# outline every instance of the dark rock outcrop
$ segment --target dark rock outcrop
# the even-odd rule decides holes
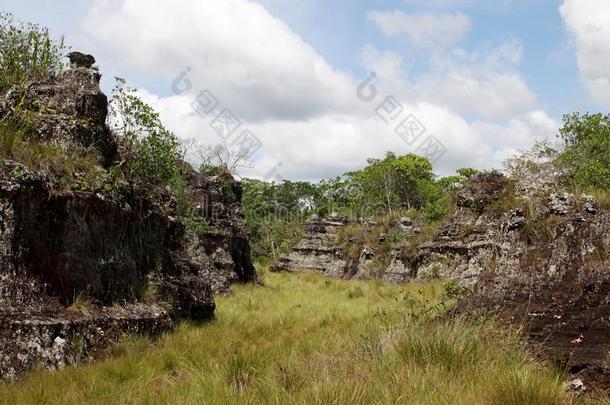
[[[185,235],[183,226],[163,213],[161,209],[146,199],[132,201],[130,207],[89,192],[52,191],[48,180],[12,162],[5,162],[0,179],[0,326],[0,376],[10,378],[19,376],[32,365],[40,361],[53,368],[87,359],[91,350],[99,348],[122,334],[135,332],[154,335],[172,327],[175,321],[182,319],[209,319],[213,316],[214,302],[209,284],[202,277],[196,288],[176,289],[171,297],[161,296],[153,301],[143,303],[144,291],[151,286],[151,279],[163,285],[173,282],[165,270],[172,267],[171,260]],[[192,275],[181,274],[176,276],[180,282]],[[19,180],[11,176],[18,168]],[[195,301],[200,308],[192,310]]]
[[[67,150],[74,145],[99,151],[105,167],[109,167],[118,157],[117,142],[106,125],[106,119],[108,111],[108,101],[106,96],[100,89],[99,83],[101,75],[97,69],[92,69],[86,59],[91,55],[84,55],[73,52],[71,68],[62,72],[56,77],[44,82],[35,82],[12,89],[2,101],[4,113],[27,114],[27,120],[42,140],[50,141]]]
[[[473,176],[461,190],[457,192],[457,202],[458,206],[470,208],[480,212],[492,202],[498,200],[501,196],[507,192],[507,188],[509,181],[505,176],[498,172],[494,171],[493,172],[480,174]]]
[[[229,291],[229,283],[256,280],[241,211],[241,186],[227,173],[220,171],[218,176],[199,175],[186,162],[183,167],[199,212],[192,213],[208,225],[204,232],[191,231],[176,214],[176,202],[167,190],[155,188],[143,193],[136,186],[123,182],[118,190],[61,187],[45,174],[32,171],[20,163],[5,160],[0,163],[0,378],[18,378],[36,363],[54,369],[90,359],[94,351],[102,349],[126,333],[155,335],[171,329],[181,320],[206,321],[214,316],[214,292]],[[107,168],[120,159],[116,141],[106,126],[107,98],[99,89],[100,73],[93,67],[94,57],[71,52],[71,68],[44,83],[33,83],[10,91],[2,101],[2,113],[22,114],[26,110],[39,141],[54,143],[67,151],[76,148],[95,151],[103,157],[103,164]]]
[[[84,54],[80,52],[74,51],[67,54],[67,56],[70,62],[70,68],[74,69],[75,68],[84,68],[88,69],[92,68],[94,63],[95,63],[95,59],[92,55],[88,54]]]
[[[196,237],[192,237],[188,246],[188,256],[198,259],[214,292],[230,292],[229,285],[234,282],[251,282],[257,280],[256,272],[251,260],[249,242],[247,237],[241,203],[243,193],[241,183],[235,181],[229,173],[220,167],[216,176],[206,176],[198,173],[188,167],[185,170],[188,183],[193,193],[193,200],[201,216],[207,219],[211,225],[210,229]]]
[[[567,201],[576,201],[576,196],[562,195],[560,199],[553,195],[537,207],[537,214],[521,228],[499,232],[496,241],[500,247],[492,257],[493,263],[481,272],[475,293],[459,305],[464,309],[487,313],[495,313],[508,322],[524,326],[531,342],[558,364],[583,381],[588,387],[592,384],[606,389],[610,388],[610,372],[606,360],[610,345],[610,211],[600,209],[591,210],[590,204],[575,204],[568,208]],[[502,225],[498,223],[496,227],[501,229]]]

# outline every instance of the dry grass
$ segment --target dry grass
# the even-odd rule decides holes
[[[592,195],[595,199],[599,207],[605,209],[610,209],[610,190],[595,189],[597,190],[590,191],[586,194],[588,194]]]
[[[335,243],[338,245],[342,244],[348,241],[352,238],[360,234],[364,229],[363,225],[359,224],[348,224],[340,229],[337,233]]]
[[[463,320],[430,321],[427,316],[444,295],[444,287],[438,283],[393,286],[372,282],[332,280],[313,274],[286,274],[266,273],[264,286],[237,286],[235,296],[218,297],[217,319],[202,326],[184,324],[175,332],[154,343],[145,338],[133,338],[115,347],[112,358],[97,363],[52,373],[36,371],[19,383],[0,387],[0,403],[86,404],[91,403],[129,404],[133,403],[162,404],[352,404],[359,403],[382,404],[568,404],[577,402],[564,393],[560,376],[525,352],[517,334],[497,328],[491,323],[476,325]]]
[[[58,146],[48,142],[42,142],[29,135],[27,128],[21,125],[15,124],[13,120],[5,119],[0,121],[0,159],[9,159],[21,163],[31,170],[43,173],[60,184],[69,185],[76,181],[87,184],[92,182],[105,172],[100,165],[100,157],[95,153],[74,148],[74,149],[66,151]]]

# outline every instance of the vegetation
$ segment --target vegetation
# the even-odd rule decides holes
[[[322,192],[311,183],[285,181],[279,185],[254,179],[245,178],[242,182],[244,191],[243,196],[243,204],[247,230],[250,237],[253,255],[258,258],[276,258],[279,254],[284,253],[294,246],[303,236],[303,224],[306,218],[314,212],[314,208],[321,205]]]
[[[20,382],[0,387],[0,403],[176,403],[230,404],[253,403],[337,404],[342,403],[472,404],[569,404],[589,401],[570,397],[562,388],[562,376],[524,349],[517,332],[500,328],[492,321],[473,322],[460,319],[429,320],[441,311],[451,288],[438,283],[399,286],[365,282],[332,280],[313,274],[270,274],[264,274],[265,286],[237,286],[235,296],[218,297],[217,320],[203,325],[184,324],[175,332],[156,341],[133,337],[111,349],[106,360],[53,373],[38,370]]]
[[[401,156],[388,152],[384,159],[369,159],[367,165],[361,170],[350,172],[341,177],[321,181],[317,183],[285,181],[279,184],[250,179],[243,179],[244,190],[243,205],[249,234],[253,243],[253,254],[259,258],[276,256],[287,251],[299,241],[304,221],[313,214],[324,216],[336,213],[355,219],[382,218],[388,215],[395,220],[406,212],[419,212],[431,224],[443,219],[453,208],[453,194],[477,171],[473,169],[460,169],[457,175],[436,179],[432,171],[432,166],[426,158],[412,154]]]
[[[64,53],[67,49],[62,38],[54,39],[49,33],[48,29],[32,23],[24,23],[16,21],[13,15],[9,13],[0,13],[0,94],[3,94],[14,85],[18,85],[30,80],[42,79],[60,72],[63,67],[62,58]]]
[[[562,389],[563,374],[541,362],[522,345],[519,332],[501,328],[492,320],[437,319],[460,295],[459,286],[439,281],[386,286],[376,282],[329,280],[313,274],[263,274],[264,286],[236,286],[236,295],[218,298],[217,320],[203,325],[183,324],[177,332],[155,341],[135,336],[109,350],[106,361],[51,374],[39,369],[20,382],[0,386],[0,403],[409,403],[570,404],[594,400],[572,398]],[[401,216],[424,218],[420,232],[405,243],[404,256],[415,256],[418,245],[437,233],[442,219],[454,209],[454,194],[479,171],[469,168],[461,169],[453,176],[437,178],[428,159],[413,154],[399,155],[389,152],[382,159],[368,159],[364,168],[316,183],[285,181],[279,184],[244,178],[243,207],[255,258],[272,260],[301,240],[304,222],[311,214],[326,215],[334,212],[360,219],[374,219],[376,224],[365,231],[365,225],[346,226],[338,235],[337,243],[344,243],[347,258],[358,257],[364,245],[373,246],[382,267],[389,258],[389,243],[381,243],[383,233],[390,243],[402,241],[400,234],[391,232],[392,224]],[[190,230],[201,235],[209,231],[209,223],[196,213],[184,174],[184,148],[177,137],[162,124],[158,113],[119,77],[111,99],[108,124],[120,140],[121,161],[108,170],[101,167],[97,152],[76,147],[66,150],[37,138],[28,125],[27,114],[10,114],[0,119],[0,159],[18,161],[33,171],[42,172],[58,186],[111,192],[124,183],[151,194],[169,191],[176,200],[179,214]],[[531,152],[509,162],[508,170],[518,179],[550,167],[564,174],[564,185],[593,194],[604,208],[610,206],[610,115],[577,113],[565,116],[560,136],[564,144],[560,151],[540,143]],[[0,94],[29,80],[42,79],[61,72],[64,40],[53,39],[44,27],[16,22],[10,14],[0,14]],[[533,240],[549,240],[555,230],[556,217],[539,218],[530,200],[523,235]],[[516,195],[512,182],[504,195],[486,207],[486,214],[498,215],[524,204]],[[234,193],[222,184],[224,171],[204,161],[199,171],[217,177],[225,193]],[[70,310],[86,312],[90,304],[83,296],[76,296]],[[602,262],[610,257],[610,238],[598,250]],[[137,292],[144,301],[155,293],[152,289]],[[531,251],[522,260],[534,260],[539,252]],[[231,162],[216,151],[217,161]]]
[[[173,185],[181,175],[180,168],[177,163],[183,158],[182,144],[176,136],[163,125],[157,112],[140,98],[133,88],[128,87],[125,80],[117,77],[116,82],[109,105],[109,111],[108,124],[119,137],[121,148],[121,155],[124,160],[125,174],[128,179],[153,185]]]
[[[255,241],[254,253],[256,257],[274,256],[290,248],[298,240],[296,232],[286,233],[295,228],[286,224],[302,225],[305,219],[312,214],[326,215],[335,212],[354,218],[370,218],[416,208],[429,224],[439,222],[454,209],[454,193],[480,171],[470,168],[459,169],[456,175],[438,178],[433,174],[431,165],[425,158],[411,154],[400,156],[388,152],[384,159],[368,159],[366,167],[330,180],[323,180],[316,184],[284,181],[281,185],[245,179],[244,207],[249,231]],[[560,131],[563,146],[559,151],[546,142],[539,142],[531,149],[507,161],[506,168],[512,178],[508,191],[499,199],[486,208],[488,214],[501,214],[510,209],[519,207],[524,203],[516,196],[515,183],[528,185],[533,181],[551,181],[551,173],[563,173],[561,184],[551,185],[551,190],[559,186],[574,190],[576,194],[585,192],[593,195],[602,207],[608,207],[608,191],[610,187],[610,115],[573,113],[564,117],[564,124]]]
[[[24,124],[9,117],[0,119],[0,160],[13,160],[22,164],[30,170],[43,173],[59,187],[70,187],[76,189],[102,187],[106,179],[104,175],[105,171],[100,165],[100,156],[95,152],[77,148],[66,151],[52,143],[39,141]],[[20,173],[11,173],[18,177]]]
[[[100,165],[100,156],[94,151],[76,148],[67,151],[52,143],[40,141],[32,129],[31,116],[18,105],[15,109],[0,117],[0,159],[17,161],[31,170],[43,173],[59,187],[70,187],[75,189],[103,187],[105,181],[104,172]],[[28,81],[45,79],[59,73],[63,67],[62,58],[67,49],[62,38],[56,39],[51,36],[47,28],[34,24],[17,21],[11,13],[0,13],[0,95],[4,95],[9,89],[23,84]],[[11,173],[17,177],[21,173]]]
[[[118,78],[109,106],[108,124],[120,141],[121,162],[108,170],[101,167],[99,154],[94,148],[86,149],[73,145],[69,148],[59,146],[52,141],[41,140],[35,130],[33,113],[19,103],[0,119],[0,158],[18,161],[31,171],[40,172],[47,176],[55,187],[103,192],[122,198],[144,193],[154,198],[163,189],[170,191],[176,199],[179,214],[190,229],[200,234],[206,231],[210,225],[195,211],[183,171],[183,146],[177,137],[162,124],[158,113],[141,99],[132,88],[127,86],[125,80]],[[53,39],[47,29],[37,25],[15,21],[11,14],[0,14],[0,94],[27,81],[47,79],[63,70],[62,59],[66,50],[63,39]]]
[[[559,161],[567,171],[569,184],[586,189],[610,189],[610,115],[596,114],[583,114],[575,113],[564,116],[564,123],[560,131],[560,136],[564,143],[565,148],[559,157]]]

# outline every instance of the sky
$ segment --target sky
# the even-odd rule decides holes
[[[17,18],[47,26],[54,34],[64,36],[71,49],[95,55],[102,76],[102,89],[110,94],[116,76],[124,77],[142,98],[158,110],[164,123],[182,139],[211,147],[219,145],[248,161],[239,174],[269,180],[312,180],[333,177],[363,166],[368,158],[382,158],[386,152],[423,154],[433,162],[436,174],[447,175],[462,167],[501,168],[504,160],[546,138],[555,142],[563,113],[608,111],[610,101],[610,1],[606,0],[215,0],[38,0],[0,0],[0,9],[12,12]]]

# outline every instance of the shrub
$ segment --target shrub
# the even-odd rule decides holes
[[[559,162],[565,166],[569,176],[568,182],[577,187],[606,189],[610,188],[610,115],[596,114],[583,114],[576,113],[569,115],[564,115],[564,125],[560,130],[560,136],[564,143],[565,149],[559,158]]]
[[[440,221],[449,213],[451,209],[451,205],[450,201],[448,197],[444,197],[432,202],[428,203],[424,209],[423,214],[427,221],[432,222]]]
[[[108,125],[117,133],[121,142],[122,155],[126,162],[127,172],[130,179],[160,186],[172,186],[177,177],[181,177],[181,170],[176,163],[184,156],[179,139],[161,123],[159,115],[153,108],[138,97],[135,90],[127,86],[125,80],[117,77],[109,107]]]
[[[63,53],[67,50],[63,38],[55,39],[51,37],[47,29],[36,24],[17,22],[11,13],[0,13],[0,93],[4,93],[13,86],[29,80],[35,80],[59,73],[63,67],[62,59]]]

